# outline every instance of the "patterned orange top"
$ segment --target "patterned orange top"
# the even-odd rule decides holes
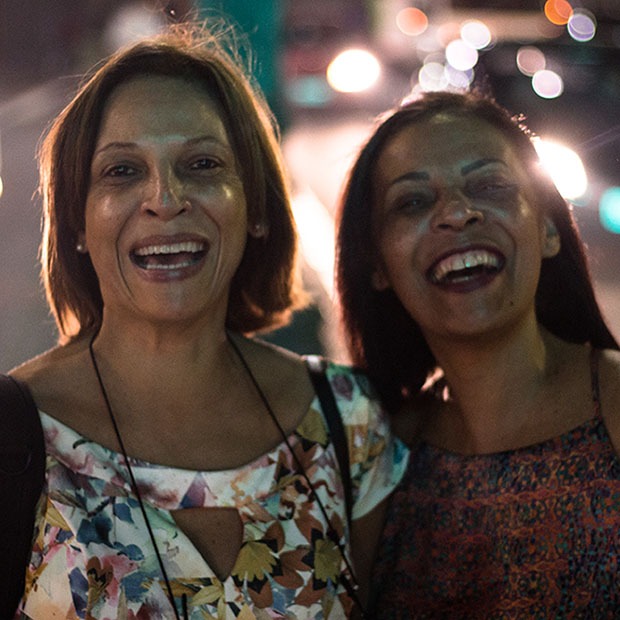
[[[595,392],[595,418],[556,438],[517,450],[486,455],[462,456],[423,443],[411,454],[409,468],[393,497],[375,580],[378,594],[376,619],[511,619],[586,618],[599,620],[620,617],[620,462],[603,422]]]

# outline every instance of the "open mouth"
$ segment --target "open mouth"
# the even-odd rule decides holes
[[[471,281],[481,277],[487,277],[500,271],[504,263],[504,259],[497,254],[484,249],[475,249],[453,254],[441,260],[429,269],[429,278],[433,283],[443,285],[456,284]]]
[[[201,261],[206,254],[207,250],[207,246],[204,242],[192,241],[184,241],[175,243],[152,245],[141,247],[131,252],[131,259],[134,264],[142,269],[149,270],[174,270],[181,269],[192,266]]]

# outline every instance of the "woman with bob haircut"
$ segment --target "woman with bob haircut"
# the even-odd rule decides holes
[[[32,552],[17,617],[33,618],[337,618],[360,617],[368,576],[366,557],[373,557],[385,500],[404,471],[406,450],[391,438],[385,414],[363,376],[345,366],[327,362],[324,370],[340,411],[348,454],[352,505],[348,507],[332,435],[303,358],[251,336],[283,324],[304,299],[296,274],[297,240],[274,120],[261,95],[241,68],[227,31],[188,23],[118,51],[95,69],[51,126],[40,147],[41,190],[44,204],[42,272],[49,302],[60,332],[60,345],[11,372],[30,388],[39,411],[47,456],[44,489],[37,508]]]
[[[376,618],[489,618],[612,617],[620,606],[617,554],[620,526],[620,354],[597,304],[582,242],[568,205],[541,168],[530,131],[498,103],[477,93],[433,92],[417,96],[382,117],[356,158],[345,186],[338,216],[337,283],[344,327],[353,362],[370,376],[391,413],[395,431],[411,449],[407,473],[392,496],[374,576]]]

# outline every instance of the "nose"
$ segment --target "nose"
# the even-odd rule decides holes
[[[437,209],[433,217],[433,228],[440,230],[455,230],[459,231],[473,224],[484,220],[484,215],[482,211],[476,208],[468,198],[460,192],[447,196],[444,202],[439,204]]]
[[[166,220],[170,220],[179,215],[187,211],[191,208],[191,204],[185,195],[183,184],[173,170],[168,170],[164,169],[154,173],[147,183],[146,191],[142,203],[142,210],[149,215],[157,217]]]

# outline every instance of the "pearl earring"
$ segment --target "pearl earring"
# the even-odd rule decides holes
[[[80,241],[81,242],[77,242],[76,247],[76,251],[79,253],[86,253],[86,247],[84,243]]]
[[[251,226],[250,231],[250,235],[255,238],[265,237],[268,229],[267,225],[263,223],[256,223]]]

